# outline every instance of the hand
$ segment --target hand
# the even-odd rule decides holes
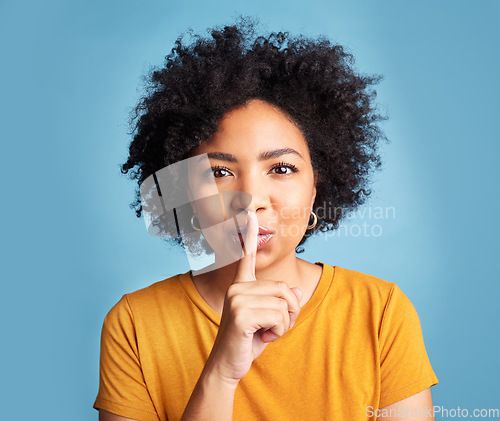
[[[245,255],[238,263],[234,280],[226,292],[220,326],[208,363],[217,369],[218,373],[227,381],[236,383],[247,374],[253,361],[263,352],[269,342],[275,341],[287,331],[298,317],[300,310],[299,302],[302,296],[302,291],[298,288],[289,288],[285,282],[266,280],[257,280],[255,276],[255,265],[257,250],[258,226],[257,218],[255,213],[249,212],[247,216],[247,230],[245,238]]]

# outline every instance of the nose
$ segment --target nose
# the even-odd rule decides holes
[[[236,212],[248,211],[250,210],[255,212],[266,209],[270,207],[270,198],[265,184],[256,175],[248,174],[240,176],[238,181],[234,186],[235,191],[231,203],[231,209]]]

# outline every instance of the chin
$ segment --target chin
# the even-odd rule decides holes
[[[276,254],[276,251],[272,252],[270,251],[272,250],[266,250],[262,249],[257,252],[256,259],[256,263],[255,265],[256,269],[263,269],[268,267],[280,261],[280,255]]]

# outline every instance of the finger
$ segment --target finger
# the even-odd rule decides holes
[[[260,279],[253,282],[244,284],[241,283],[230,287],[230,295],[240,295],[244,296],[253,295],[272,296],[286,300],[291,323],[295,322],[300,312],[300,307],[298,294],[302,299],[302,291],[298,288],[290,289],[286,283],[284,282],[265,280]]]
[[[277,340],[280,337],[274,333],[270,330],[266,330],[262,332],[261,336],[261,340],[265,343],[273,342]]]
[[[255,264],[257,248],[258,228],[258,224],[256,214],[253,212],[248,212],[247,217],[246,232],[244,240],[244,257],[238,262],[238,266],[236,271],[235,282],[252,281],[256,279],[255,274]]]
[[[301,289],[296,287],[294,287],[290,289],[294,294],[296,296],[300,307],[300,302],[303,296],[303,293]],[[290,330],[293,326],[293,325],[298,317],[298,313],[295,318],[292,317],[292,313],[290,316]]]
[[[273,334],[280,337],[288,330],[288,317],[282,310],[265,308],[259,308],[257,309],[251,309],[245,317],[247,322],[253,329],[256,333],[260,330],[262,334],[267,331],[271,332],[270,337]]]
[[[289,289],[294,293],[295,297],[296,296],[299,303],[299,305],[302,298],[303,294],[303,293],[301,289],[296,287],[293,287]]]
[[[290,323],[294,323],[298,316],[300,312],[300,307],[299,300],[296,293],[291,289],[288,286],[285,282],[269,281],[262,281],[266,282],[271,294],[287,301]],[[301,290],[297,288],[294,289],[301,291]]]
[[[282,310],[288,314],[288,305],[287,301],[281,298],[271,295],[257,295],[249,294],[247,295],[236,295],[230,299],[230,307],[237,308],[244,307],[248,309],[253,309],[266,308],[278,310]]]

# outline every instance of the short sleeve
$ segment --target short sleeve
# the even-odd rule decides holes
[[[381,408],[404,399],[438,383],[438,380],[431,366],[425,347],[419,317],[412,303],[396,284],[394,284],[389,295],[382,318],[379,341],[381,384],[379,407]]]
[[[159,419],[148,391],[141,368],[134,324],[133,314],[125,293],[120,300],[107,314],[103,323],[101,336],[99,390],[93,408],[102,409],[118,415],[140,421],[158,421]]]

